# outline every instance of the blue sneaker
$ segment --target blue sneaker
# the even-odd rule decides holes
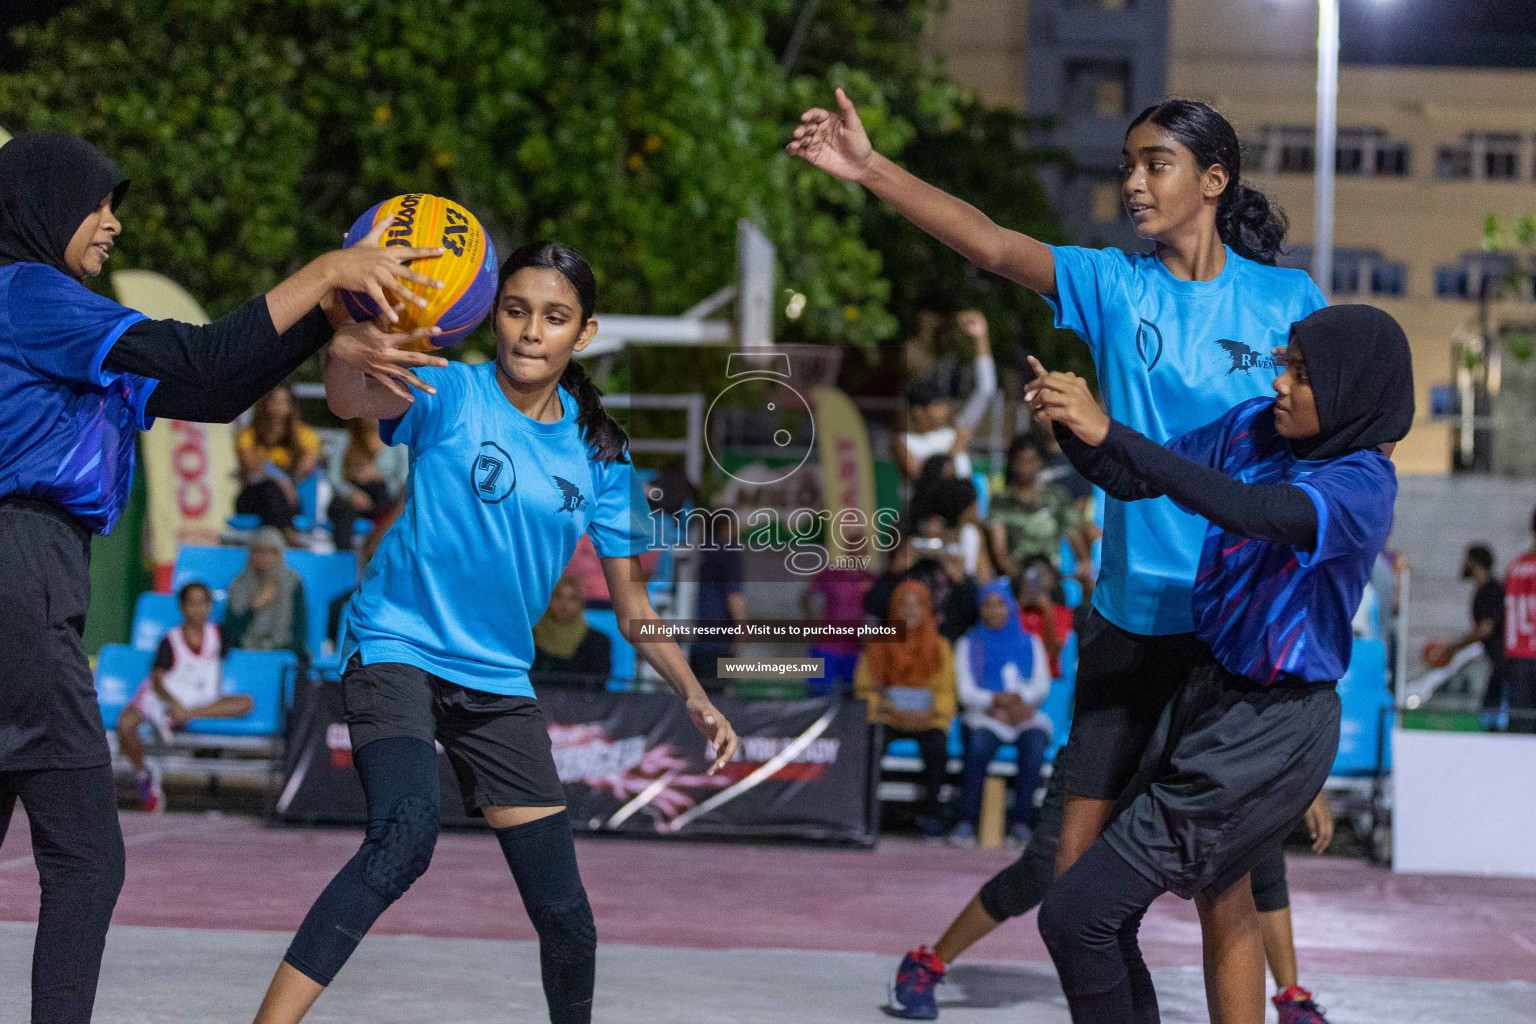
[[[889,999],[886,1010],[889,1015],[903,1019],[936,1020],[939,1015],[934,989],[936,985],[944,980],[945,966],[925,945],[916,950],[906,953],[889,988]]]

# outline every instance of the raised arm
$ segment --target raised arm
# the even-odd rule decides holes
[[[845,181],[862,184],[917,227],[947,245],[979,267],[1048,296],[1056,294],[1054,258],[1048,246],[1024,234],[1000,226],[975,207],[915,177],[875,151],[851,102],[841,88],[836,90],[838,114],[818,107],[804,113],[786,150]]]

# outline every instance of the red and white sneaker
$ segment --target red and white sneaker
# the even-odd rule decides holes
[[[1314,1002],[1312,993],[1298,986],[1294,985],[1271,998],[1279,1014],[1279,1024],[1329,1024],[1324,1014],[1324,1010]]]
[[[141,810],[151,813],[163,813],[165,809],[165,800],[159,771],[152,767],[147,767],[136,774],[136,782]]]

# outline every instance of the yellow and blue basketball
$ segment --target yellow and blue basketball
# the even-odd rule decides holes
[[[456,344],[486,317],[494,301],[498,274],[497,256],[476,216],[455,201],[428,194],[406,194],[381,202],[357,219],[346,235],[345,245],[350,247],[365,238],[381,219],[393,215],[395,219],[378,243],[384,246],[443,247],[443,256],[413,262],[410,267],[445,284],[440,290],[407,282],[407,289],[427,299],[426,307],[407,304],[393,330],[403,332],[436,325],[442,332],[420,348],[441,348]],[[357,319],[371,319],[379,314],[375,304],[367,294],[348,292],[343,295],[350,314]]]

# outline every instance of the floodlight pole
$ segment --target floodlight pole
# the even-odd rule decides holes
[[[1335,184],[1339,45],[1339,0],[1318,0],[1319,12],[1315,155],[1315,230],[1311,273],[1317,286],[1327,298],[1332,295]]]

